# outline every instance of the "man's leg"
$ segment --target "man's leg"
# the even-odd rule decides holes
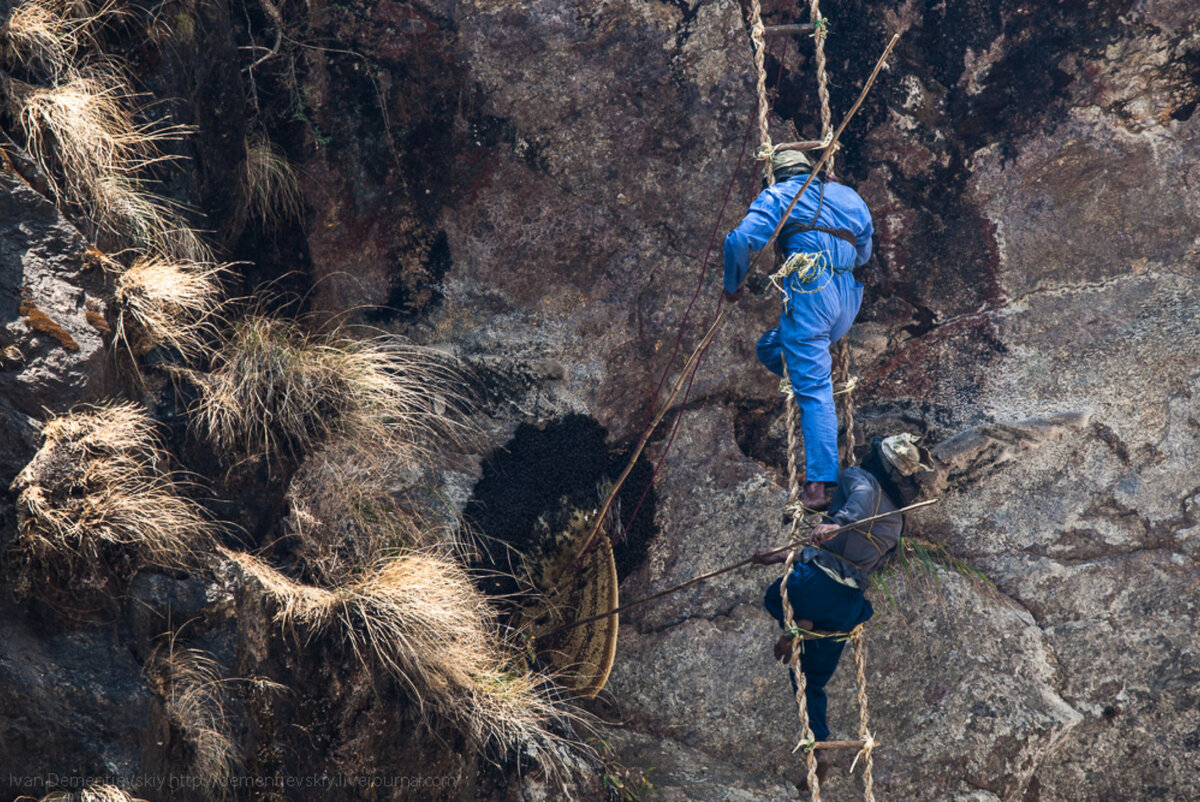
[[[782,344],[779,325],[762,334],[757,342],[756,350],[759,361],[770,371],[778,376],[783,377],[783,367]]]
[[[861,306],[863,294],[863,286],[855,279],[851,273],[847,272],[836,275],[835,281],[840,296],[839,311],[831,327],[830,341],[836,343],[848,333],[854,322]]]
[[[806,681],[805,692],[810,726],[817,741],[827,740],[830,732],[827,723],[828,699],[825,690],[825,686],[835,673],[845,643],[829,638],[806,641],[801,658],[801,667]]]
[[[802,414],[801,423],[806,455],[806,482],[836,482],[838,474],[837,435],[837,419],[832,395],[829,316],[826,308],[828,304],[809,300],[824,295],[823,291],[812,295],[793,296],[790,312],[784,318],[782,330],[783,354],[797,402]]]
[[[794,616],[811,620],[815,629],[832,632],[847,632],[873,616],[873,607],[860,591],[836,583],[813,565],[799,564],[788,577],[788,594]],[[806,682],[805,693],[811,727],[817,740],[828,739],[826,685],[837,668],[845,643],[831,638],[806,640],[800,663]],[[766,601],[769,611],[782,610],[778,582],[772,585]]]

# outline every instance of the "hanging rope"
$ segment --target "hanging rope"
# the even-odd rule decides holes
[[[801,657],[803,649],[803,639],[795,636],[792,641],[792,651],[789,662],[790,669],[795,683],[795,695],[800,723],[799,740],[795,749],[804,748],[808,787],[811,792],[813,802],[820,802],[819,781],[817,775],[817,766],[816,753],[812,746],[815,742],[808,715],[806,696],[806,679],[801,666]],[[788,598],[787,580],[791,572],[798,552],[794,549],[789,552],[785,565],[783,580],[780,585],[781,601],[785,619],[785,626],[788,631],[797,630],[793,611]]]
[[[811,0],[810,9],[810,20],[813,27],[812,37],[815,43],[815,62],[817,77],[817,85],[821,117],[821,136],[823,141],[829,140],[832,132],[832,118],[830,105],[824,48],[827,31],[827,21],[822,17],[819,7],[819,0]],[[834,158],[831,153],[828,163],[828,170],[833,173],[834,167]]]
[[[751,19],[751,38],[755,46],[755,60],[758,71],[758,100],[760,139],[759,157],[765,160],[765,173],[768,186],[775,184],[771,161],[773,154],[768,125],[768,99],[766,94],[765,51],[761,13],[758,0],[752,0],[750,9]],[[816,754],[810,745],[815,741],[809,721],[805,691],[806,680],[801,667],[802,641],[795,637],[789,662],[796,689],[795,694],[800,724],[800,739],[796,748],[809,744],[805,752],[807,780],[812,793],[813,802],[819,802],[820,796]],[[801,487],[798,468],[797,404],[785,359],[783,370],[787,410],[786,422],[788,440],[787,453],[789,477],[788,508],[796,503],[800,497]],[[788,599],[787,581],[798,553],[793,548],[788,554],[780,589],[786,629],[790,631],[797,629],[792,608]],[[793,540],[803,515],[793,514],[790,521],[788,539]]]
[[[863,743],[862,748],[851,767],[851,773],[860,758],[864,759],[864,802],[875,802],[873,791],[873,761],[872,752],[875,742],[869,727],[869,715],[865,673],[865,645],[861,626],[853,638],[860,719],[859,736]]]
[[[858,384],[858,377],[852,374],[852,363],[849,344],[849,333],[840,340],[836,356],[833,380],[836,388],[834,393],[835,401],[840,408],[845,434],[843,441],[839,449],[839,457],[843,465],[851,465],[854,461],[854,450],[856,443],[854,428],[854,406],[852,392]]]
[[[750,23],[750,37],[752,42],[757,73],[757,106],[760,146],[756,153],[755,159],[763,162],[763,173],[769,186],[775,184],[772,161],[773,151],[769,130],[769,121],[770,101],[767,94],[766,83],[765,53],[766,49],[764,27],[761,18],[761,9],[760,0],[751,0],[749,9]]]

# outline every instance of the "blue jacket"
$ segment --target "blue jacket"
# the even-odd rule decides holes
[[[821,209],[816,225],[829,228],[848,230],[856,237],[856,245],[824,232],[810,231],[796,233],[783,240],[784,254],[797,252],[825,253],[827,266],[849,269],[860,266],[869,259],[872,249],[873,222],[866,204],[855,191],[839,183],[824,182],[824,196],[820,203]],[[751,205],[744,219],[726,238],[724,249],[724,288],[731,293],[736,292],[746,277],[751,252],[763,249],[789,204],[808,176],[802,174],[763,190]],[[821,183],[819,179],[812,182],[789,216],[789,222],[810,223],[817,208]]]

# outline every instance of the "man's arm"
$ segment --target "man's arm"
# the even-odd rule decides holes
[[[861,207],[858,213],[858,225],[856,229],[856,254],[855,267],[861,266],[868,261],[872,253],[872,239],[874,231],[873,222],[869,209],[859,196]]]
[[[839,481],[844,483],[849,479],[849,485],[841,488],[847,497],[844,504],[835,512],[826,516],[835,526],[842,526],[853,523],[876,514],[877,500],[875,488],[871,482],[860,474],[855,477],[855,472],[844,472],[839,477]]]
[[[726,236],[724,247],[724,289],[727,293],[734,294],[738,292],[747,274],[751,252],[764,248],[778,224],[782,211],[774,194],[767,190],[758,196],[739,225]]]

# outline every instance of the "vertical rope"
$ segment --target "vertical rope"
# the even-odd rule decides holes
[[[860,716],[859,734],[864,746],[861,754],[864,758],[864,796],[865,802],[875,802],[873,791],[873,760],[872,751],[873,737],[869,727],[869,715],[865,673],[865,648],[864,637],[860,628],[854,638],[854,648]]]
[[[787,436],[787,464],[789,480],[787,506],[790,507],[798,501],[801,491],[798,467],[797,405],[788,369],[784,360],[783,369],[784,377],[782,391],[787,400],[786,422]]]
[[[770,104],[766,88],[765,50],[765,30],[762,22],[760,0],[751,0],[749,9],[750,21],[750,37],[753,45],[755,65],[757,72],[757,107],[760,138],[760,147],[756,154],[756,159],[764,162],[763,171],[769,186],[775,183],[771,159],[773,151],[769,130],[769,110]]]
[[[793,638],[791,655],[789,664],[796,686],[795,696],[800,724],[800,740],[796,748],[806,747],[805,754],[808,784],[813,802],[820,802],[820,793],[815,750],[810,746],[815,740],[809,721],[805,692],[806,682],[800,663],[804,640],[798,636]],[[787,595],[787,580],[792,570],[797,554],[794,549],[789,552],[785,565],[784,575],[780,587],[782,607],[784,614],[786,631],[796,631],[795,617]]]
[[[854,407],[852,394],[856,381],[852,375],[849,342],[849,335],[845,335],[839,342],[836,356],[833,380],[835,387],[840,387],[835,393],[835,399],[842,415],[845,428],[845,436],[839,448],[839,456],[842,465],[848,466],[854,463],[854,450],[856,443],[854,428]]]
[[[813,25],[813,36],[815,43],[815,59],[818,87],[818,92],[821,108],[821,138],[827,141],[832,135],[832,119],[830,105],[824,48],[826,36],[826,25],[819,8],[819,0],[811,0],[810,7],[810,20]],[[834,157],[832,153],[827,163],[827,169],[831,174],[834,170]]]

